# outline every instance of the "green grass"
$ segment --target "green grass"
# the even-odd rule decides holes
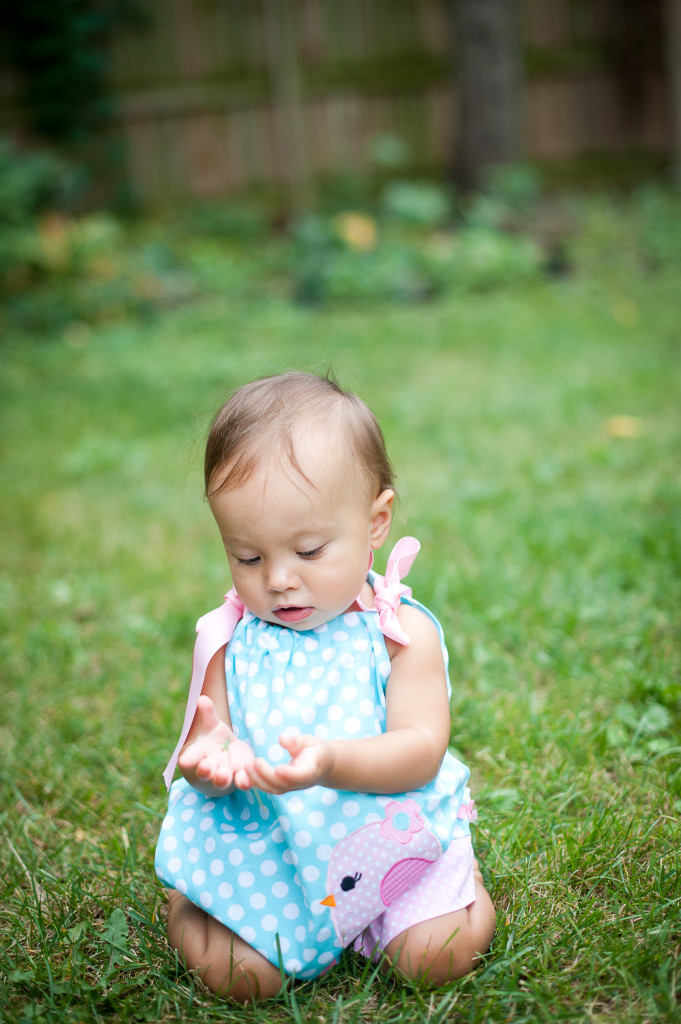
[[[0,803],[0,1020],[5,1021],[329,1021],[590,1021],[626,1023],[679,1020],[681,794],[679,644],[681,532],[681,326],[678,273],[643,274],[617,260],[583,274],[518,290],[445,298],[427,305],[305,311],[279,298],[218,291],[147,324],[121,323],[44,340],[8,334],[1,349],[2,493]],[[453,660],[452,744],[471,767],[479,812],[475,844],[500,918],[494,944],[483,965],[465,981],[437,993],[379,976],[354,957],[317,982],[260,1009],[220,1004],[179,967],[165,945],[161,891],[153,876],[153,848],[165,801],[160,773],[180,727],[196,616],[218,603],[229,582],[218,536],[201,495],[201,442],[208,419],[229,389],[248,378],[293,367],[323,371],[329,367],[371,403],[385,429],[400,481],[400,508],[392,539],[408,530],[424,544],[410,578],[416,594],[441,614]],[[634,436],[613,436],[612,416],[634,416]]]

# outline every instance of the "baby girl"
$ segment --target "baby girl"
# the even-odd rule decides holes
[[[277,995],[283,978],[306,981],[329,969],[347,947],[437,987],[467,973],[490,947],[496,916],[471,849],[470,823],[476,816],[467,786],[469,770],[447,751],[450,729],[447,657],[440,624],[402,582],[420,545],[405,537],[393,548],[384,577],[372,571],[373,553],[389,536],[394,498],[393,475],[380,428],[367,405],[329,379],[295,371],[251,383],[238,390],[216,415],[208,438],[205,462],[206,493],[224,545],[234,585],[222,606],[199,620],[192,681],[183,731],[165,775],[169,784],[177,763],[183,777],[173,783],[157,849],[156,871],[170,890],[168,936],[189,969],[197,969],[211,990],[244,1001]]]

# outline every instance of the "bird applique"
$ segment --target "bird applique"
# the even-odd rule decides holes
[[[443,853],[440,841],[427,829],[418,804],[412,798],[401,801],[393,800],[386,805],[384,818],[366,825],[352,832],[337,844],[330,858],[326,882],[327,896],[319,902],[329,909],[340,945],[345,946],[399,897]]]

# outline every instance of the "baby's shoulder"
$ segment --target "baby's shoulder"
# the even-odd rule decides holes
[[[391,660],[398,654],[409,650],[412,655],[416,653],[422,656],[424,652],[434,651],[441,651],[442,646],[441,635],[433,618],[422,608],[402,600],[397,614],[400,624],[409,638],[410,642],[407,648],[388,638],[386,642]]]

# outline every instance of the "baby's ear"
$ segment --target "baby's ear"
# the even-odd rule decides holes
[[[394,491],[386,488],[374,501],[371,508],[371,521],[370,540],[372,549],[379,549],[388,535],[390,529],[392,516],[392,508],[395,496]]]

